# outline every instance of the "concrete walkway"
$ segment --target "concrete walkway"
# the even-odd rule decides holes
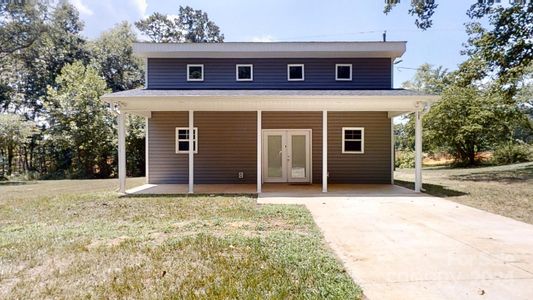
[[[396,197],[259,197],[258,203],[304,204],[311,212],[316,222],[323,232],[328,243],[342,261],[354,280],[361,285],[367,297],[373,299],[533,299],[533,226],[504,217],[434,197],[400,195]]]

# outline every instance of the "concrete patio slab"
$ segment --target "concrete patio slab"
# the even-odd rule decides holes
[[[308,207],[329,244],[342,261],[356,282],[361,285],[368,299],[533,299],[533,226],[507,218],[438,198],[403,195],[392,197],[345,196],[341,197],[268,197],[260,195],[258,203],[302,204]]]

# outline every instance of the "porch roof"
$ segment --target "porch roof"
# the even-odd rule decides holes
[[[378,90],[159,90],[135,89],[106,95],[102,97],[104,101],[118,105],[123,112],[150,117],[152,111],[260,111],[381,111],[388,112],[390,117],[426,108],[430,104],[438,100],[438,96],[422,94],[415,91],[402,89]]]
[[[135,89],[104,95],[104,99],[142,97],[186,97],[205,96],[209,97],[248,96],[252,97],[273,96],[319,97],[328,96],[344,96],[348,97],[352,96],[407,96],[430,97],[434,96],[421,93],[412,90],[402,89],[376,90],[317,90],[313,89],[309,90],[255,90],[251,89],[243,90],[167,90],[142,89]]]

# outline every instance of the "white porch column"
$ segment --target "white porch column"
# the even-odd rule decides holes
[[[145,117],[145,175],[146,179],[145,180],[147,185],[150,181],[149,180],[149,118],[147,117]]]
[[[192,194],[193,192],[194,194],[194,111],[190,110],[188,120],[189,118],[189,127],[188,125],[189,131],[188,129],[189,135],[188,134],[189,139],[188,141],[189,143],[189,175],[188,192]]]
[[[119,188],[119,192],[123,194],[125,193],[126,181],[126,157],[125,124],[125,114],[121,111],[118,115],[118,166]]]
[[[322,192],[326,193],[327,191],[328,193],[328,112],[324,109],[323,114],[322,143],[322,155],[323,153],[322,162]]]
[[[258,110],[257,113],[257,192],[258,194],[262,192],[262,111]]]
[[[415,165],[415,192],[421,192],[422,188],[422,130],[422,115],[419,109],[415,113],[415,120],[416,118],[415,125]]]

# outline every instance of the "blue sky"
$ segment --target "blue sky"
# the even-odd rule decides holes
[[[227,41],[328,41],[347,40],[351,41],[380,40],[384,30],[388,31],[388,40],[403,40],[408,41],[406,53],[395,70],[395,87],[413,76],[414,70],[397,68],[399,67],[414,68],[426,62],[435,65],[440,65],[453,70],[465,59],[459,54],[463,44],[467,38],[463,24],[469,20],[465,13],[474,0],[440,0],[438,9],[434,16],[433,28],[424,32],[416,28],[413,17],[407,14],[409,0],[405,0],[388,15],[383,14],[384,0],[332,0],[328,1],[306,0],[195,0],[185,1],[163,0],[70,0],[80,11],[80,16],[85,22],[85,35],[90,38],[96,37],[102,32],[124,20],[133,22],[154,12],[176,14],[180,5],[188,5],[207,12],[210,18],[219,25]]]

